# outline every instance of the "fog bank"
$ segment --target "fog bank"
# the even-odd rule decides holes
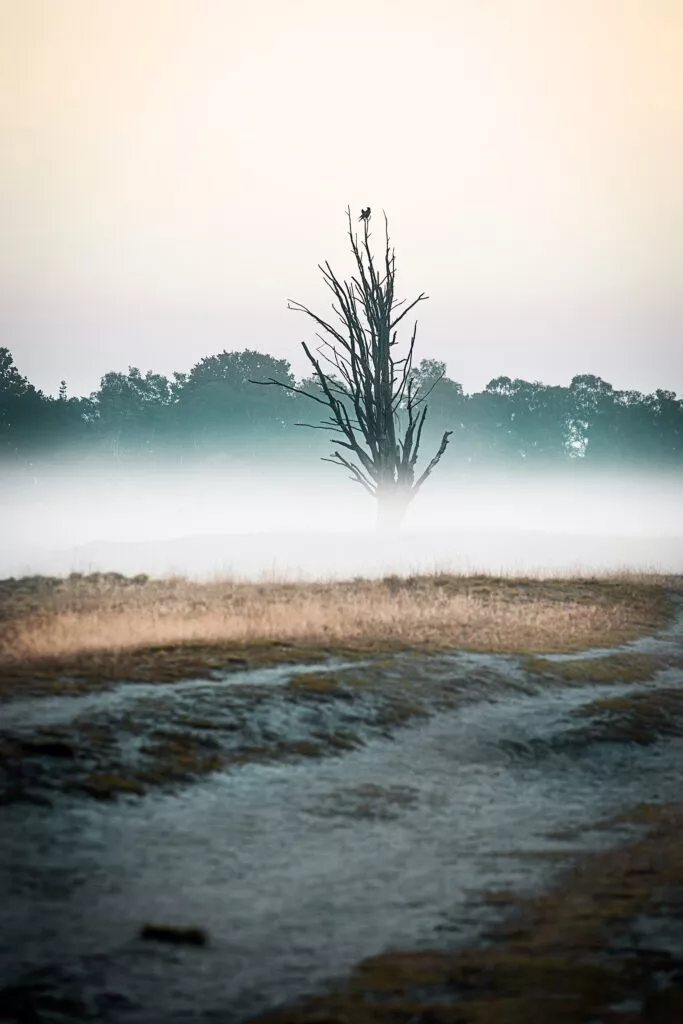
[[[104,571],[158,574],[176,573],[202,578],[227,574],[242,577],[333,578],[394,572],[473,571],[538,574],[631,570],[683,571],[683,481],[679,474],[591,474],[575,472],[528,474],[493,473],[458,480],[434,477],[415,500],[399,536],[379,538],[374,532],[374,503],[361,490],[326,468],[241,470],[204,468],[141,469],[42,471],[6,474],[1,503],[0,576]]]

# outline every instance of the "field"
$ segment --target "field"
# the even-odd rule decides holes
[[[537,578],[442,573],[319,581],[154,578],[97,573],[8,579],[0,582],[0,809],[0,900],[6,909],[7,952],[0,955],[0,1004],[12,1020],[96,1020],[124,1024],[130,1010],[145,1022],[187,1018],[302,1024],[516,1024],[602,1020],[617,1024],[679,1021],[683,973],[680,769],[683,731],[682,577],[635,573]]]
[[[9,676],[67,670],[138,675],[177,666],[180,676],[184,657],[191,675],[205,661],[208,668],[238,652],[249,658],[312,657],[323,653],[447,649],[498,652],[570,651],[593,646],[614,646],[661,626],[671,613],[670,594],[677,578],[643,574],[617,574],[591,578],[524,579],[442,574],[344,581],[247,583],[228,580],[201,583],[180,578],[152,579],[111,574],[73,575],[67,578],[34,577],[0,582],[2,666]]]

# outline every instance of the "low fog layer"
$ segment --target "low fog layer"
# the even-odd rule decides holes
[[[404,529],[395,537],[378,537],[374,531],[374,501],[332,468],[313,464],[305,470],[215,468],[90,472],[75,468],[6,473],[1,503],[0,576],[102,571],[156,575],[174,573],[202,578],[224,575],[253,578],[320,578],[443,570],[541,574],[631,569],[683,572],[683,481],[680,474],[589,474],[573,471],[521,475],[502,472],[455,480],[430,479],[409,510]]]

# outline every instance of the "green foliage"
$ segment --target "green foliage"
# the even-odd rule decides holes
[[[61,445],[80,437],[92,413],[88,399],[78,398],[67,399],[65,386],[60,388],[60,399],[54,399],[38,390],[19,372],[8,349],[0,346],[0,457],[4,460],[29,461],[42,454],[51,452]]]
[[[320,385],[312,379],[295,380],[288,362],[257,351],[226,351],[203,358],[186,372],[175,372],[170,378],[134,367],[105,374],[98,389],[88,397],[69,397],[66,382],[61,383],[58,399],[41,393],[19,372],[8,349],[0,347],[0,458],[26,464],[63,449],[98,458],[223,459],[233,461],[320,454],[327,448],[323,432],[298,430],[296,424],[310,420],[310,400],[281,388],[257,387],[252,381],[275,379],[314,394]],[[429,413],[425,428],[425,443],[432,446],[446,428],[455,432],[443,463],[458,472],[496,467],[553,466],[578,462],[595,467],[681,466],[683,462],[683,401],[670,391],[659,389],[651,394],[615,390],[611,384],[594,375],[575,376],[569,386],[554,386],[501,376],[490,381],[482,391],[465,395],[461,385],[447,376],[443,361],[423,359],[411,374],[421,394],[428,396]]]
[[[204,358],[185,375],[176,375],[175,396],[176,403],[175,420],[180,434],[193,443],[215,450],[223,448],[227,436],[239,444],[252,445],[255,441],[282,435],[292,420],[295,404],[293,397],[282,389],[257,388],[250,381],[265,381],[272,377],[294,385],[289,362],[256,351],[246,350],[242,352],[225,352]]]

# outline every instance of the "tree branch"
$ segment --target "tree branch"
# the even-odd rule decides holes
[[[413,487],[414,494],[417,492],[439,462],[447,447],[449,438],[453,432],[447,430],[443,435],[439,448],[436,454],[432,459],[423,473],[416,482]]]

